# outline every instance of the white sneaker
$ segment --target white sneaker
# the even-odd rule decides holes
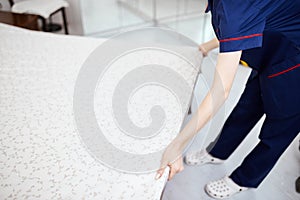
[[[224,163],[224,160],[219,159],[212,156],[204,149],[202,150],[189,153],[185,156],[184,160],[187,165],[203,165],[208,163],[215,164],[220,164]]]
[[[235,194],[246,190],[250,188],[248,188],[239,186],[230,178],[226,176],[226,177],[223,178],[219,180],[208,183],[205,187],[205,190],[207,194],[213,198],[218,199],[225,199],[230,197]]]

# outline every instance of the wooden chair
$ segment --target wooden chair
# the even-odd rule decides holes
[[[65,34],[68,34],[68,29],[66,16],[65,11],[65,7],[69,6],[68,2],[64,0],[28,0],[20,1],[15,3],[14,0],[9,0],[11,7],[12,12],[19,13],[26,13],[38,15],[42,22],[42,30],[45,31],[51,31],[60,30],[61,26],[56,24],[47,24],[46,19],[50,19],[51,22],[51,16],[59,12],[63,13],[62,14],[63,22],[64,26]]]

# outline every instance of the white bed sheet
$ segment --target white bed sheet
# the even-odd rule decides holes
[[[0,156],[0,199],[102,199],[124,199],[128,200],[133,199],[141,200],[146,199],[156,200],[160,198],[167,177],[167,173],[158,181],[154,180],[155,172],[136,174],[121,172],[110,168],[104,165],[92,156],[83,145],[76,128],[73,111],[73,96],[76,80],[81,67],[86,59],[104,40],[72,36],[57,35],[26,30],[6,25],[0,23]],[[191,92],[197,79],[198,69],[184,69],[181,74],[189,80]],[[189,101],[191,94],[186,97],[185,111],[187,110]],[[174,129],[179,131],[181,124],[174,124]],[[153,145],[161,146],[159,142]]]

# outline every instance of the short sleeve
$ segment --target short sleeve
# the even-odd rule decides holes
[[[214,13],[216,20],[217,34],[220,44],[220,52],[229,52],[249,49],[262,46],[263,33],[265,26],[265,18],[260,12],[260,10],[255,7],[247,0],[215,0],[217,1],[214,8]]]

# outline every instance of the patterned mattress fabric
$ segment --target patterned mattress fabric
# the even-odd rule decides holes
[[[180,130],[188,109],[199,72],[202,58],[195,44],[189,43],[180,47],[180,37],[169,41],[170,51],[166,51],[161,44],[154,44],[155,48],[143,44],[145,48],[130,47],[139,51],[127,51],[122,47],[135,42],[115,39],[110,40],[60,35],[26,30],[6,25],[0,23],[0,189],[0,199],[71,199],[154,200],[160,199],[168,174],[167,170],[159,181],[154,179],[159,165],[161,153]],[[138,35],[128,33],[130,37],[138,39]],[[106,63],[102,62],[110,55],[114,55]],[[148,30],[136,33],[143,33],[146,39]],[[123,49],[124,53],[118,56],[118,50]],[[184,57],[190,57],[193,61]]]

